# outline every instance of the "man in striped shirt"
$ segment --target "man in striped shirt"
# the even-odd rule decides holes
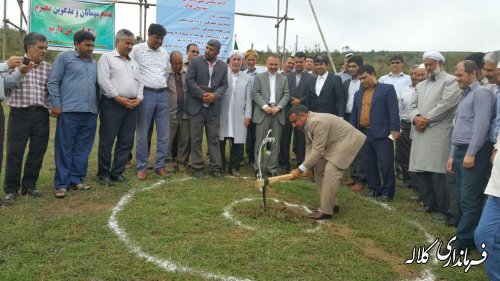
[[[34,68],[24,76],[24,81],[7,93],[10,109],[7,132],[7,152],[4,185],[4,190],[6,194],[5,202],[8,206],[13,203],[21,186],[21,194],[36,197],[42,196],[41,192],[36,189],[36,185],[48,143],[49,131],[48,92],[46,85],[50,71],[51,65],[44,60],[47,50],[47,40],[44,35],[32,32],[25,36],[23,44],[26,55],[34,64]],[[29,149],[25,163],[23,175],[21,180],[23,157],[28,140],[29,142]]]

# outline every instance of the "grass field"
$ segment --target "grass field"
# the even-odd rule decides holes
[[[487,280],[483,266],[472,267],[466,274],[463,267],[443,267],[444,262],[421,264],[406,265],[405,261],[412,257],[413,246],[429,246],[429,238],[447,241],[454,235],[455,229],[433,222],[430,215],[413,212],[418,205],[408,200],[411,190],[397,186],[396,199],[385,206],[375,201],[365,198],[345,187],[340,190],[340,213],[320,226],[307,218],[304,209],[288,206],[281,202],[268,201],[269,209],[264,213],[259,191],[253,187],[253,179],[227,179],[220,181],[207,176],[200,180],[188,178],[189,174],[177,174],[164,181],[151,173],[145,183],[135,179],[135,170],[127,170],[125,175],[130,181],[129,185],[118,185],[112,188],[100,187],[96,181],[97,151],[97,138],[89,162],[88,182],[92,185],[91,191],[71,191],[63,201],[52,197],[52,180],[54,171],[53,150],[53,130],[56,124],[52,119],[52,134],[38,187],[46,195],[42,198],[20,197],[13,206],[0,208],[0,280],[205,280],[209,279],[236,280]],[[315,185],[307,179],[294,182],[282,182],[269,188],[268,196],[288,203],[307,206],[319,204]],[[242,175],[251,177],[251,170],[246,166]],[[223,216],[225,210],[230,212],[231,220]],[[473,253],[470,258],[479,259],[479,253]],[[237,203],[244,198],[258,198]]]

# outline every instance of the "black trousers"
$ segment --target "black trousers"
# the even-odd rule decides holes
[[[409,162],[411,145],[412,141],[410,137],[411,123],[405,121],[401,121],[401,126],[402,130],[401,137],[396,140],[396,161],[399,161],[399,163],[403,177],[403,180],[405,183],[410,182],[411,178],[409,170]]]
[[[292,125],[286,117],[286,122],[282,129],[282,133],[280,143],[279,166],[289,171],[291,167],[290,162],[290,147],[293,133],[295,152],[297,159],[297,167],[304,161],[305,157],[305,136],[303,132],[297,129],[294,129]]]
[[[5,193],[16,193],[21,186],[23,190],[32,189],[36,189],[36,185],[43,162],[43,159],[47,149],[50,129],[49,120],[49,113],[47,109],[43,107],[16,108],[12,107],[8,119],[7,142],[7,152],[4,185],[4,189]],[[24,166],[24,173],[21,181],[22,168],[23,158],[28,141],[29,141],[29,148],[26,160]],[[1,140],[3,145],[3,128],[1,134]],[[1,127],[4,127],[4,123],[1,119]],[[3,109],[1,116],[3,118]]]
[[[220,147],[222,162],[223,171],[226,171],[226,167],[228,171],[234,170],[239,171],[240,169],[241,162],[243,161],[244,149],[244,144],[235,144],[234,142],[234,138],[226,138],[222,141],[220,141]],[[229,140],[230,146],[230,151],[229,166],[226,165],[227,161],[225,156],[226,148],[225,150],[227,140]]]
[[[134,135],[136,127],[137,117],[137,109],[127,109],[120,105],[113,99],[102,97],[100,103],[100,120],[99,135],[98,158],[98,177],[101,179],[108,176],[116,177],[122,174],[134,144]],[[113,163],[111,166],[112,158],[111,160],[114,145],[114,158]]]
[[[446,174],[442,173],[426,172],[414,172],[413,175],[415,175],[415,183],[417,187],[418,191],[423,202],[424,206],[428,207],[430,211],[437,211],[441,213],[446,214],[448,210],[449,198],[448,189],[446,186]]]
[[[255,162],[254,155],[255,150],[256,134],[256,124],[252,122],[251,122],[248,128],[247,129],[246,148],[246,152],[248,159],[249,163],[253,163]]]

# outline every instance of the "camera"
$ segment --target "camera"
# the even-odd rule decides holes
[[[27,65],[31,64],[30,63],[30,59],[27,57],[23,56],[22,63],[22,64]]]

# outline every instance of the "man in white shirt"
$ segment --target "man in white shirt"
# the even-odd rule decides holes
[[[144,98],[137,112],[136,149],[137,171],[137,177],[141,180],[145,180],[147,176],[147,169],[149,154],[147,135],[152,119],[156,122],[157,142],[156,161],[154,165],[155,173],[163,177],[168,176],[168,172],[164,168],[168,152],[169,130],[169,99],[166,81],[168,76],[169,62],[169,56],[166,50],[161,47],[163,43],[163,39],[166,34],[165,28],[158,24],[150,24],[148,31],[148,38],[147,42],[136,45],[131,53],[131,57],[139,64],[141,77],[144,83],[143,93]]]
[[[114,51],[103,54],[98,63],[98,81],[101,88],[102,95],[99,105],[100,109],[99,114],[100,121],[99,134],[98,167],[98,178],[101,184],[107,186],[111,186],[112,182],[129,183],[122,175],[130,153],[133,147],[135,130],[137,121],[137,110],[143,98],[143,84],[140,78],[139,69],[139,65],[128,56],[132,50],[134,41],[134,34],[128,30],[122,29],[116,33],[116,47]],[[113,147],[114,145],[114,156],[113,163],[111,166]]]
[[[272,129],[271,137],[276,138],[271,145],[271,155],[269,156],[268,167],[262,167],[262,169],[268,169],[260,172],[267,172],[272,176],[277,176],[279,168],[278,162],[280,139],[283,125],[285,124],[285,114],[284,109],[288,102],[290,97],[287,79],[284,75],[277,73],[279,65],[279,59],[277,55],[272,54],[267,59],[266,64],[268,71],[264,73],[257,74],[253,86],[253,91],[252,98],[255,104],[252,122],[256,123],[256,132],[255,159],[254,170],[258,173],[258,158],[260,147],[269,129]]]
[[[357,72],[362,65],[363,67],[363,61],[362,57],[358,56],[351,56],[348,60],[347,67],[350,74],[351,78],[347,80],[343,83],[343,87],[346,104],[345,110],[344,119],[349,122],[354,102],[355,93],[359,90],[360,86],[360,81]],[[343,183],[347,185],[352,185],[352,189],[355,191],[359,191],[366,188],[366,177],[362,171],[362,166],[361,153],[359,153],[355,158],[350,165],[349,170],[350,178]]]
[[[391,72],[388,74],[380,77],[379,80],[380,83],[390,84],[394,86],[399,101],[403,89],[412,84],[410,76],[403,73],[402,71],[404,64],[404,58],[400,55],[395,55],[390,58],[390,64]]]

